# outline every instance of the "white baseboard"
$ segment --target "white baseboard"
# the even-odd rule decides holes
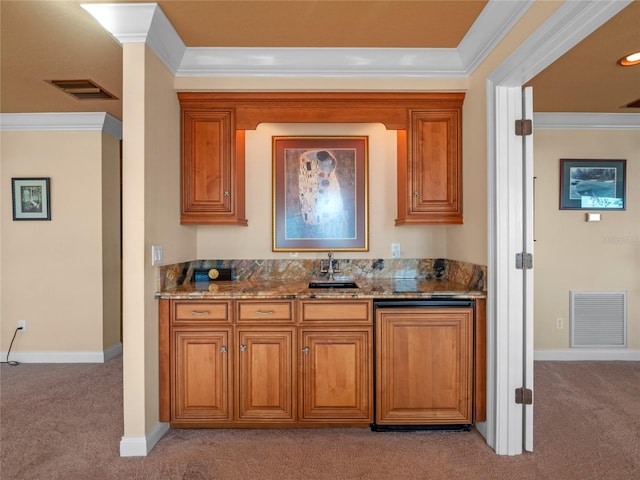
[[[534,360],[539,361],[640,361],[640,350],[618,349],[573,348],[568,349],[542,349],[534,351]]]
[[[159,422],[144,436],[122,436],[120,444],[120,457],[147,456],[151,450],[170,428],[168,423]]]
[[[118,342],[112,346],[102,351],[28,351],[11,351],[9,360],[16,361],[20,363],[104,363],[108,361],[122,353],[122,344]],[[1,351],[0,357],[4,362],[7,358],[7,351]]]

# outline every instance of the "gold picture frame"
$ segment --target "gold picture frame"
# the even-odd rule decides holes
[[[273,195],[273,251],[368,251],[368,136],[273,136],[273,162],[272,187]]]

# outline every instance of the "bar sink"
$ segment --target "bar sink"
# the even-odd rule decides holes
[[[355,289],[359,288],[355,282],[347,281],[320,281],[316,282],[310,282],[308,288],[313,289]]]

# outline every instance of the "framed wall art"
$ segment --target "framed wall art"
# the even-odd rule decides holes
[[[279,136],[273,138],[272,152],[273,172],[272,176],[273,190],[273,251],[368,251],[368,136]]]
[[[560,159],[560,209],[589,210],[626,210],[626,160],[572,159]]]
[[[12,178],[12,192],[13,214],[13,220],[51,220],[50,185],[50,177],[44,177],[42,178]]]

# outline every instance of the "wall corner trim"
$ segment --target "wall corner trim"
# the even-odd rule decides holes
[[[122,436],[120,443],[120,457],[132,457],[147,456],[151,450],[166,433],[169,429],[169,423],[159,422],[144,436]]]
[[[45,112],[41,113],[0,113],[0,131],[101,131],[118,139],[122,139],[122,122],[109,114],[105,112]]]
[[[572,112],[541,112],[539,113],[534,113],[533,125],[535,130],[640,130],[640,114],[634,113],[594,113]]]

